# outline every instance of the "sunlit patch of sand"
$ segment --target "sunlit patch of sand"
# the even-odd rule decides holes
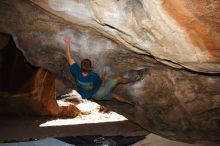
[[[127,120],[125,117],[115,112],[111,111],[107,112],[108,113],[100,112],[100,110],[101,106],[98,104],[89,100],[83,99],[80,98],[80,95],[77,95],[77,91],[75,94],[75,91],[72,91],[71,94],[68,94],[68,97],[62,99],[57,101],[60,107],[61,106],[68,106],[68,105],[73,103],[69,102],[68,101],[68,100],[76,98],[82,101],[78,104],[75,106],[83,112],[87,113],[91,113],[89,114],[82,114],[74,118],[64,118],[66,119],[59,118],[54,120],[48,121],[40,125],[40,127],[54,126],[73,125],[83,124],[90,123],[97,123],[110,122],[123,121]]]

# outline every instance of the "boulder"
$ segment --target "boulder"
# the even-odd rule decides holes
[[[219,41],[220,37],[219,13],[220,1],[166,0],[147,0],[135,1],[123,0],[117,1],[113,0],[107,1],[98,0],[94,1],[54,0],[46,0],[42,1],[36,0],[27,1],[19,0],[0,1],[0,32],[11,34],[16,44],[17,48],[21,50],[26,59],[33,65],[37,66],[50,71],[55,76],[69,81],[74,85],[74,80],[69,71],[69,67],[64,52],[65,46],[62,38],[66,34],[72,38],[71,52],[77,62],[80,62],[83,58],[87,58],[91,59],[94,66],[94,71],[100,74],[106,70],[109,78],[131,71],[132,70],[136,71],[144,69],[149,71],[144,72],[142,80],[125,85],[118,86],[114,92],[123,96],[130,100],[135,101],[136,105],[134,106],[117,103],[111,107],[124,115],[145,129],[168,138],[188,142],[193,140],[200,141],[206,140],[219,141],[220,103],[220,89],[219,85],[220,77],[220,57],[219,53],[220,47]]]

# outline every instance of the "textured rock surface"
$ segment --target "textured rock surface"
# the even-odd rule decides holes
[[[67,0],[62,2],[55,0],[39,1],[41,0],[31,0],[35,3],[50,12],[65,19],[66,20],[75,24],[92,27],[106,36],[110,37],[126,46],[129,49],[136,52],[153,55],[156,59],[172,66],[183,66],[196,71],[215,72],[219,72],[220,70],[219,64],[220,58],[220,46],[219,42],[220,38],[220,28],[219,24],[220,16],[220,3],[218,0],[208,1],[203,0],[199,2],[194,0],[178,0],[174,1],[170,0],[151,0],[131,1],[133,0],[107,1],[98,0],[96,1],[84,1],[80,2]]]
[[[52,74],[45,70],[41,68],[34,67],[27,63],[20,51],[15,48],[11,48],[11,46],[1,51],[0,52],[3,61],[0,64],[1,68],[0,77],[0,83],[1,81],[0,88],[0,114],[27,115],[58,115],[61,110],[55,100],[55,78]]]
[[[28,63],[21,52],[17,49],[14,43],[10,37],[4,35],[5,40],[7,40],[8,44],[2,43],[4,47],[0,49],[0,71],[1,69],[0,76],[0,115],[38,115],[63,116],[69,116],[74,117],[80,114],[80,110],[73,105],[65,107],[65,106],[59,107],[55,99],[56,95],[55,80],[55,76],[48,71],[39,67],[35,67]]]
[[[136,100],[140,105],[134,108],[124,107],[123,110],[119,109],[119,111],[127,115],[128,119],[132,119],[148,130],[153,131],[158,134],[161,134],[165,137],[170,137],[176,138],[180,140],[189,139],[199,139],[202,137],[205,139],[219,139],[219,121],[220,94],[219,85],[220,78],[217,76],[213,76],[211,77],[204,75],[191,74],[187,72],[183,71],[179,71],[162,67],[157,68],[153,67],[141,82],[132,85],[122,86],[117,89],[119,94],[124,95],[129,98]]]
[[[28,61],[34,65],[42,67],[49,70],[56,75],[70,81],[74,81],[69,72],[68,65],[64,53],[63,35],[67,33],[73,39],[71,51],[78,62],[83,58],[90,58],[93,62],[95,71],[102,74],[103,70],[108,71],[109,78],[131,69],[135,70],[145,68],[149,70],[141,81],[123,86],[119,86],[115,92],[139,103],[139,105],[134,107],[127,105],[117,105],[112,107],[147,130],[169,138],[180,140],[219,140],[220,128],[220,89],[219,84],[220,78],[219,74],[212,75],[208,73],[219,73],[220,71],[219,19],[219,7],[220,3],[218,0],[208,1],[178,0],[174,1],[168,0],[149,0],[135,1],[131,0],[109,1],[101,1],[103,0],[92,1],[50,0],[45,1],[35,0],[30,1],[16,0],[0,1],[0,32],[12,34],[17,46],[23,53]],[[194,72],[182,70],[182,66],[194,71]],[[157,61],[165,63],[170,66],[165,66]]]

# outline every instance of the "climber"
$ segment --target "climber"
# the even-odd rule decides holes
[[[109,79],[105,84],[103,83],[107,80],[106,75],[106,73],[103,75],[102,80],[99,76],[99,75],[92,71],[92,64],[90,60],[88,59],[83,59],[81,62],[80,68],[78,65],[75,61],[70,52],[70,40],[71,42],[70,37],[69,37],[65,35],[64,37],[64,41],[66,46],[66,55],[70,68],[71,73],[75,78],[79,94],[81,95],[83,99],[93,98],[93,99],[98,101],[103,100],[110,100],[113,98],[121,102],[127,103],[129,104],[133,104],[133,102],[130,102],[124,98],[118,95],[111,93],[114,87],[118,84],[124,84],[132,82],[134,82],[134,80],[122,77],[118,77],[111,79]]]

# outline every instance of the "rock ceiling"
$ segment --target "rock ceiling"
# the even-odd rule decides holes
[[[104,70],[108,71],[110,77],[130,70],[147,69],[149,70],[141,81],[117,88],[115,92],[125,95],[129,98],[138,102],[139,106],[126,109],[123,105],[119,111],[146,129],[167,137],[180,140],[195,139],[204,140],[218,140],[220,116],[220,89],[219,85],[220,79],[219,75],[220,71],[220,4],[219,0],[144,0],[110,0],[106,1],[100,0],[80,0],[29,0],[5,0],[0,2],[0,32],[12,35],[13,39],[26,58],[31,64],[41,67],[50,71],[55,75],[70,81],[74,81],[69,72],[68,64],[65,58],[63,36],[67,33],[72,39],[72,44],[71,51],[77,61],[79,61],[83,58],[90,58],[94,65],[94,70],[100,74]],[[0,43],[3,47],[5,43]]]

